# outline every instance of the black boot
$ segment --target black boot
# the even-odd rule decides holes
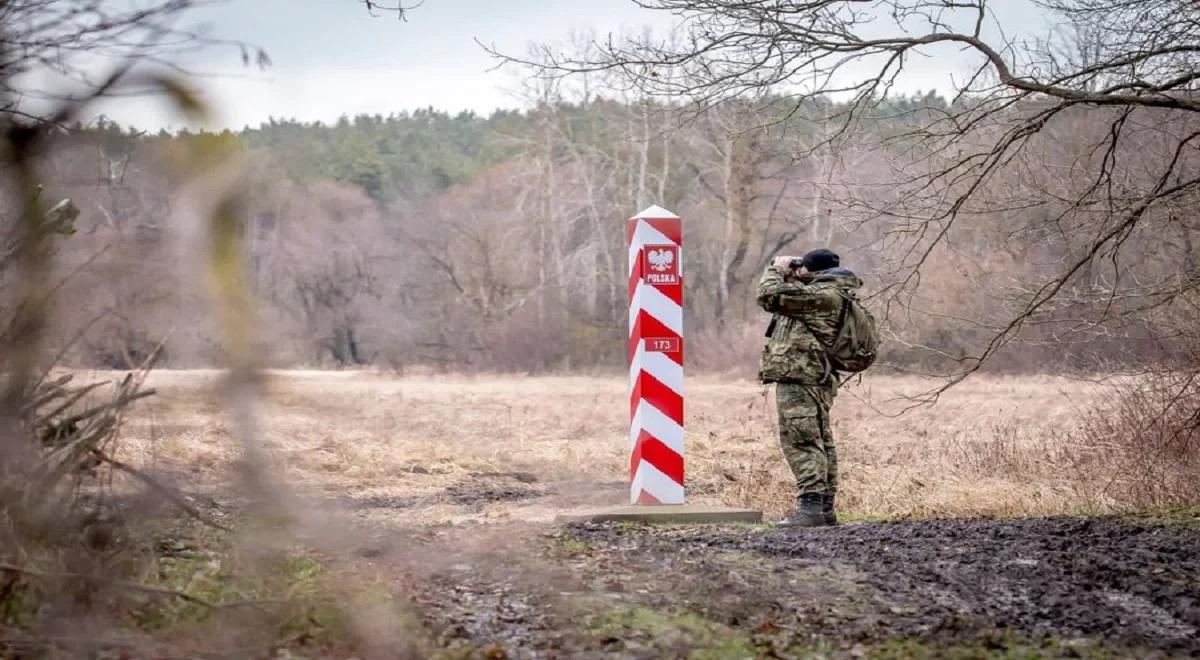
[[[835,502],[836,492],[831,491],[823,494],[823,514],[826,525],[836,525],[838,522],[835,507]]]
[[[806,493],[799,496],[797,509],[793,514],[778,523],[779,527],[815,527],[828,525],[824,511],[825,493]]]

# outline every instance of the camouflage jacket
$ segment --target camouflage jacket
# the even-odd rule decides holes
[[[757,302],[766,311],[776,315],[777,323],[762,353],[759,377],[764,382],[785,382],[809,384],[832,384],[833,377],[824,348],[833,342],[844,301],[841,292],[855,293],[863,282],[849,270],[837,268],[806,275],[800,278],[787,277],[772,265],[766,269],[758,285]]]

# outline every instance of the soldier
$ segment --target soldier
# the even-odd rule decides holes
[[[847,316],[845,308],[863,283],[854,273],[840,267],[840,256],[827,249],[809,251],[803,258],[779,257],[765,270],[758,287],[757,300],[760,307],[774,315],[768,333],[769,339],[762,355],[760,378],[764,383],[776,383],[780,439],[784,455],[795,477],[797,486],[797,509],[779,525],[811,527],[836,524],[835,501],[838,477],[836,450],[829,423],[829,412],[838,387],[838,374],[827,353]]]

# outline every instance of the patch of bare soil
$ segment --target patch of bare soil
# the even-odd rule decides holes
[[[421,582],[418,599],[427,624],[444,645],[512,657],[666,657],[927,656],[982,657],[998,655],[1189,657],[1200,656],[1200,529],[1177,525],[1131,524],[1112,518],[1049,518],[1008,521],[948,520],[850,524],[819,530],[581,525],[556,530],[516,553],[501,552],[434,572]]]
[[[441,491],[422,496],[410,495],[379,495],[344,498],[343,504],[352,509],[410,509],[445,503],[459,506],[469,511],[477,511],[487,504],[522,501],[546,496],[550,494],[534,474],[523,472],[474,473],[467,479],[450,485]]]

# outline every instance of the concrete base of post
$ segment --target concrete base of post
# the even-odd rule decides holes
[[[585,509],[559,514],[555,520],[560,523],[589,522],[633,522],[667,524],[706,524],[761,523],[763,516],[761,511],[728,507],[693,505],[629,505],[592,509]]]

